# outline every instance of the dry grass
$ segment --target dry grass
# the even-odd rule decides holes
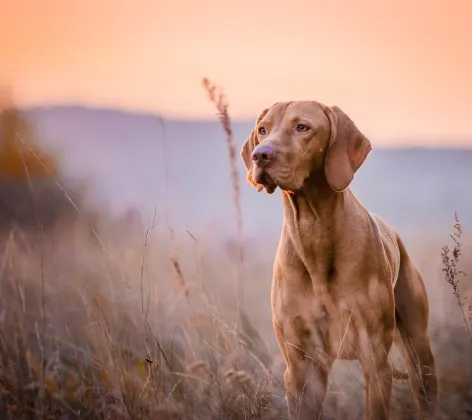
[[[4,244],[0,275],[0,418],[89,418],[276,419],[285,418],[284,393],[281,383],[283,370],[275,342],[265,343],[272,338],[268,312],[252,306],[242,321],[243,335],[239,338],[231,322],[235,309],[233,294],[224,292],[232,277],[223,273],[231,262],[230,257],[207,250],[206,244],[180,238],[184,248],[174,262],[169,260],[170,244],[159,232],[136,226],[134,233],[118,234],[115,226],[102,228],[102,240],[108,252],[87,232],[87,226],[78,222],[73,229],[60,226],[47,234],[43,264],[40,260],[39,242],[30,236],[28,250],[16,248],[17,234],[12,234]],[[470,396],[470,363],[464,353],[467,348],[461,324],[439,325],[433,325],[433,339],[441,380],[443,408],[454,418],[465,418]],[[346,418],[359,418],[363,410],[363,382],[357,367],[340,365],[333,380],[326,409]],[[393,411],[396,418],[407,418],[412,409],[408,386],[404,383],[395,383]],[[269,300],[267,285],[263,293],[255,288],[247,288],[248,301]],[[174,280],[175,264],[185,279],[186,288]],[[262,272],[249,270],[248,285],[260,279]],[[248,260],[248,265],[253,269],[261,262]],[[259,328],[251,321],[250,315],[257,317]],[[199,255],[193,254],[197,245],[200,249]],[[270,272],[270,258],[265,263]],[[40,290],[43,276],[45,289]],[[242,362],[239,345],[242,340]]]
[[[83,233],[86,226],[78,225],[66,234],[63,227],[47,235],[46,261],[41,264],[38,251],[41,243],[30,238],[30,251],[15,251],[15,234],[11,235],[5,245],[0,283],[1,322],[0,343],[0,418],[31,418],[63,415],[70,418],[152,418],[165,412],[168,418],[193,418],[197,419],[228,418],[277,418],[278,406],[283,404],[283,396],[276,381],[268,371],[267,348],[257,348],[263,340],[245,316],[244,338],[239,338],[224,310],[219,309],[216,298],[203,291],[198,284],[189,283],[186,290],[172,281],[171,267],[177,267],[181,276],[185,269],[175,259],[170,267],[162,256],[168,253],[168,248],[148,242],[146,255],[153,254],[153,268],[149,267],[148,257],[133,253],[129,246],[139,250],[139,240],[127,238],[126,244],[106,243],[108,256]],[[240,340],[245,348],[242,363],[238,351]],[[43,291],[40,282],[41,275],[45,278]]]
[[[455,297],[461,313],[465,328],[469,336],[472,344],[472,329],[471,325],[472,319],[472,305],[468,304],[468,296],[461,294],[460,281],[461,277],[465,277],[467,275],[465,271],[459,267],[462,250],[462,226],[456,212],[454,218],[453,232],[450,236],[453,243],[452,251],[448,245],[443,246],[441,254],[443,266],[443,271],[445,276],[445,280],[451,285],[453,294]]]
[[[243,269],[244,259],[243,236],[243,220],[240,195],[238,160],[239,153],[237,152],[234,140],[228,108],[229,108],[225,95],[221,89],[206,78],[203,81],[203,85],[206,90],[211,101],[215,104],[222,127],[226,135],[226,140],[229,156],[229,161],[233,192],[233,199],[235,210],[235,214],[237,229],[237,258],[236,271],[237,295],[237,301],[236,322],[237,330],[241,331],[241,314],[243,302],[244,289],[243,284]]]
[[[233,256],[216,237],[197,238],[190,233],[182,235],[162,226],[158,211],[146,226],[109,220],[106,216],[98,222],[100,229],[92,229],[86,216],[63,219],[60,211],[49,229],[33,231],[19,226],[2,228],[0,268],[0,419],[7,419],[226,419],[286,419],[285,397],[282,382],[284,368],[271,328],[269,297],[272,255],[260,251],[267,244],[250,242]],[[461,419],[472,417],[472,371],[471,344],[464,332],[461,311],[456,309],[458,296],[467,316],[467,303],[462,299],[472,291],[463,276],[460,290],[455,286],[461,272],[472,271],[470,260],[461,267],[460,250],[469,256],[472,249],[454,234],[453,249],[444,248],[441,263],[439,247],[420,244],[414,250],[426,279],[432,310],[431,335],[439,373],[443,414],[447,418]],[[345,419],[362,419],[364,389],[360,369],[354,364],[340,364],[333,376],[325,409],[328,418]],[[394,383],[392,415],[396,419],[412,418],[412,404],[408,385],[404,382]],[[237,166],[228,113],[225,107],[228,142],[232,174]],[[243,264],[243,250],[245,270],[236,275],[236,286],[231,270]],[[234,182],[236,210],[239,185]],[[241,305],[244,280],[244,305]],[[450,293],[450,284],[457,293]],[[234,326],[235,313],[239,322]]]

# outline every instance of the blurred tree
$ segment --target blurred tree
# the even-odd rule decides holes
[[[55,157],[44,152],[36,143],[36,135],[25,114],[15,105],[11,89],[0,88],[0,238],[2,232],[9,231],[14,227],[24,229],[36,229],[40,226],[53,226],[61,217],[74,214],[68,199],[56,185],[56,181],[59,177],[57,161]]]
[[[10,89],[3,89],[0,93],[0,181],[27,181],[29,176],[31,180],[34,180],[56,176],[58,171],[56,160],[51,156],[45,153],[38,148],[35,143],[34,133],[31,126],[22,112],[15,106],[12,93]]]

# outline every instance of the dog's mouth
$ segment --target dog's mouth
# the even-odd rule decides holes
[[[254,171],[253,177],[255,182],[263,186],[268,194],[272,194],[275,190],[277,187],[277,185],[267,171],[262,168],[256,167]]]

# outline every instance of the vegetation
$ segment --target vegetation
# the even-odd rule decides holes
[[[59,164],[54,156],[41,150],[38,146],[37,136],[33,128],[25,116],[15,105],[10,91],[6,90],[0,94],[0,229],[7,231],[18,228],[29,231],[38,227],[47,228],[55,224],[59,218],[71,217],[76,218],[78,214],[71,203],[80,201],[81,195],[77,189],[73,192],[67,193],[59,178]]]

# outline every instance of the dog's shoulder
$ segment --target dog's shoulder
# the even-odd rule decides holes
[[[399,247],[397,239],[397,234],[395,230],[382,218],[376,214],[368,211],[368,213],[371,219],[375,224],[378,228],[384,248],[388,256],[392,266],[394,273],[393,284],[394,286],[398,277],[400,266],[400,260],[401,256]]]
[[[395,230],[391,227],[389,223],[386,222],[383,218],[376,214],[372,212],[368,211],[368,214],[379,228],[381,230],[382,234],[386,234],[393,237],[394,240],[396,236]]]

